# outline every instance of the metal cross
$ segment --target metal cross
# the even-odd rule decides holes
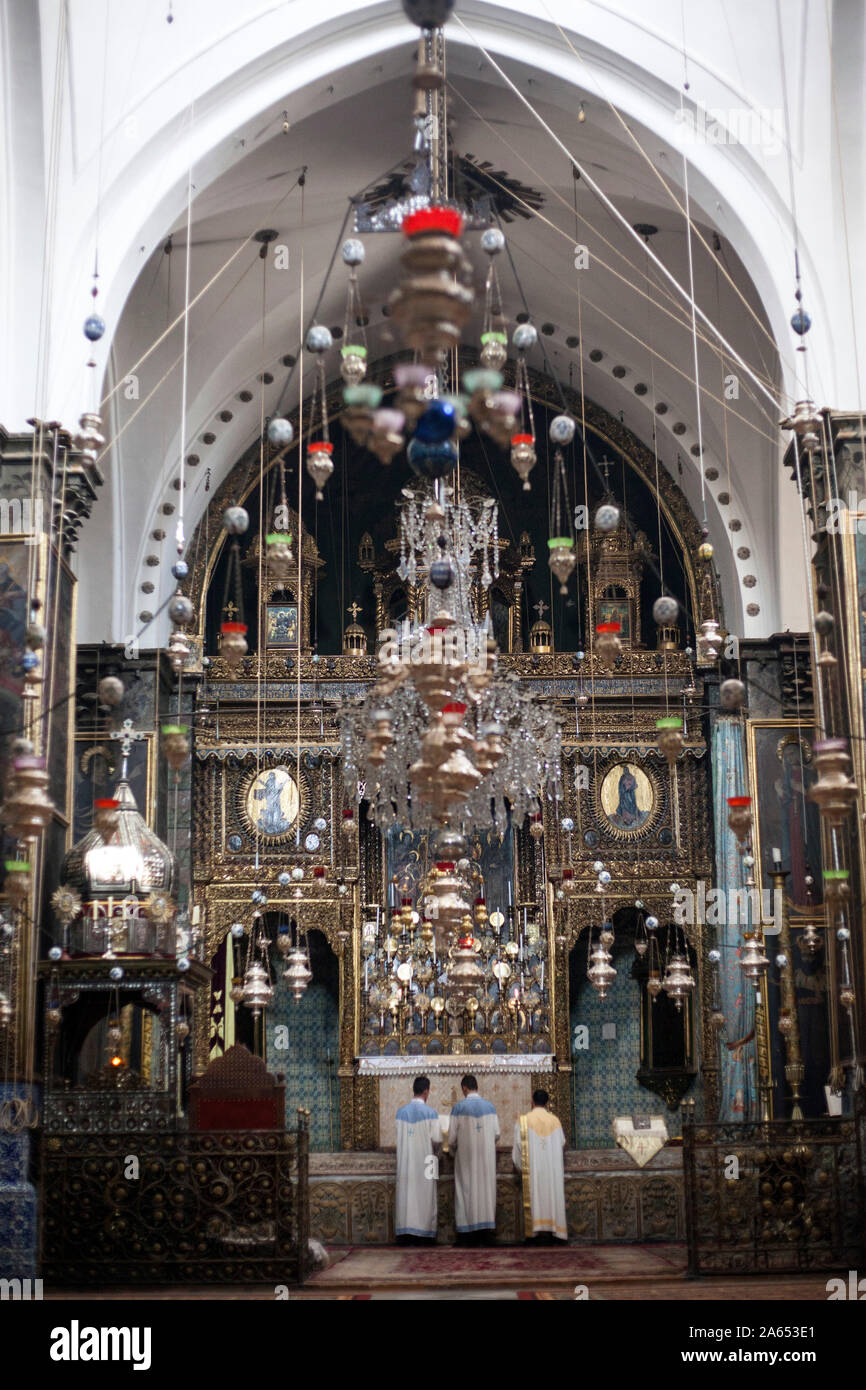
[[[548,609],[548,605],[541,599],[533,606],[534,610],[538,612],[538,620],[542,621],[544,613]]]
[[[224,613],[229,621],[233,621],[239,610],[231,600],[224,608]]]
[[[357,625],[357,615],[361,610],[361,606],[354,600],[353,604],[349,606],[348,611],[352,613],[353,619],[353,623]]]
[[[143,732],[134,730],[132,720],[128,718],[122,722],[121,728],[112,730],[108,736],[113,740],[119,740],[122,757],[121,772],[121,780],[125,780],[127,776],[128,759],[133,742],[141,741],[146,737]]]

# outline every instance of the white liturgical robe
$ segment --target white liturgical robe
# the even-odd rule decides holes
[[[564,1240],[568,1239],[565,1208],[563,1152],[565,1145],[564,1134],[559,1119],[544,1108],[536,1107],[516,1121],[514,1133],[513,1160],[523,1179],[524,1230],[527,1236],[548,1233]]]
[[[395,1222],[395,1234],[435,1238],[437,1226],[437,1186],[438,1166],[433,1147],[442,1141],[442,1132],[437,1112],[417,1097],[396,1112],[396,1156],[397,1160]]]
[[[496,1141],[501,1133],[495,1106],[475,1092],[455,1104],[451,1112],[448,1133],[448,1144],[454,1156],[456,1230],[463,1233],[495,1228],[496,1214]]]

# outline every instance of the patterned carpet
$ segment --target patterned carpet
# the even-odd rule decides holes
[[[556,1247],[424,1248],[417,1247],[335,1248],[330,1249],[331,1267],[314,1275],[307,1288],[367,1292],[395,1288],[435,1289],[459,1283],[463,1287],[486,1286],[501,1289],[524,1289],[537,1283],[546,1286],[635,1279],[672,1281],[682,1279],[685,1266],[684,1246],[663,1246]]]

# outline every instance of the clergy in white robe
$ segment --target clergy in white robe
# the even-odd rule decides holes
[[[461,1082],[464,1099],[455,1104],[451,1112],[448,1131],[448,1145],[454,1156],[456,1230],[462,1235],[496,1229],[496,1142],[501,1132],[494,1104],[480,1097],[476,1078],[468,1073]]]
[[[567,1241],[563,1154],[565,1139],[560,1120],[546,1109],[549,1097],[546,1091],[536,1090],[533,1094],[533,1109],[516,1121],[514,1133],[513,1162],[522,1175],[525,1238],[546,1235]]]
[[[396,1115],[396,1152],[397,1164],[395,1218],[395,1235],[435,1239],[437,1227],[437,1190],[438,1164],[433,1146],[442,1142],[442,1133],[437,1111],[427,1104],[431,1081],[421,1075],[413,1082],[413,1100],[399,1109]]]

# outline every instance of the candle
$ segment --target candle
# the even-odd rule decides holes
[[[781,867],[782,858],[780,849],[776,847],[773,847],[772,854],[774,869],[778,871]]]
[[[512,893],[512,884],[510,878],[507,885],[508,891],[508,904],[511,908],[513,902]]]
[[[364,989],[366,993],[368,986],[368,976],[369,960],[366,960],[364,970]]]
[[[541,965],[540,988],[543,993],[544,987],[544,961],[542,961]]]

